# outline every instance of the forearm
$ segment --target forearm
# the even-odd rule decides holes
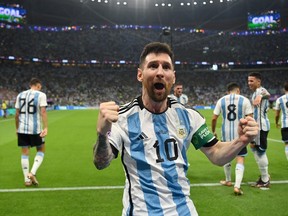
[[[213,135],[216,131],[215,132],[216,129],[216,122],[213,118],[212,120],[211,127]]]
[[[242,143],[240,139],[234,139],[233,141],[229,142],[220,142],[222,141],[217,142],[214,146],[210,147],[202,147],[201,150],[209,159],[213,164],[221,166],[225,165],[227,163],[232,161],[237,155],[241,150],[241,149],[247,145],[248,144]]]
[[[275,122],[277,128],[279,125],[279,115],[276,115],[275,118]]]
[[[44,112],[42,112],[42,119],[43,127],[44,129],[48,129],[48,120],[46,111]]]
[[[93,151],[94,157],[94,161],[93,161],[96,168],[100,170],[105,168],[109,166],[111,161],[114,159],[114,155],[112,151],[112,149],[108,141],[107,136],[107,135],[98,134],[98,138],[96,143],[94,146]]]

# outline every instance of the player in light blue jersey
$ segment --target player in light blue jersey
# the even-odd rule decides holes
[[[216,130],[217,120],[221,113],[222,114],[221,139],[223,141],[231,141],[235,139],[238,135],[237,131],[240,119],[246,116],[252,116],[253,114],[252,107],[249,99],[241,95],[240,94],[240,86],[236,83],[232,82],[227,85],[227,90],[228,94],[219,99],[216,104],[213,114],[212,121],[212,131],[217,138]],[[247,154],[247,149],[245,146],[238,154],[236,157],[235,178],[234,191],[234,195],[242,195],[241,183],[243,178],[244,172],[244,158]],[[231,177],[231,162],[229,162],[222,167],[224,168],[225,180],[220,181],[221,184],[227,186],[232,186]]]
[[[288,82],[286,82],[284,86],[285,94],[278,98],[277,98],[275,106],[275,111],[276,109],[275,115],[275,119],[276,127],[279,128],[280,128],[279,120],[281,111],[282,111],[281,118],[281,133],[282,139],[285,144],[285,152],[287,160],[288,160]]]
[[[248,84],[249,88],[253,91],[252,99],[253,111],[253,116],[255,120],[256,120],[258,124],[260,129],[258,135],[255,140],[251,144],[251,149],[253,153],[261,175],[260,176],[256,183],[252,185],[261,189],[268,189],[270,185],[270,176],[268,170],[268,158],[266,152],[268,144],[267,139],[268,134],[270,129],[270,124],[268,116],[270,94],[265,88],[261,86],[261,82],[262,78],[260,72],[252,72],[248,74]]]
[[[175,81],[174,60],[172,51],[167,44],[154,42],[146,45],[141,55],[137,76],[138,81],[142,83],[142,94],[126,105],[120,107],[113,101],[101,103],[98,116],[97,129],[98,137],[93,149],[94,157],[94,163],[97,169],[104,169],[120,154],[126,177],[123,199],[123,205],[122,216],[133,215],[182,216],[199,215],[190,197],[190,183],[186,175],[188,168],[187,150],[192,142],[196,149],[200,149],[213,163],[221,166],[232,160],[242,148],[256,137],[258,130],[258,125],[252,117],[241,118],[238,128],[238,137],[230,142],[219,142],[209,130],[203,117],[195,110],[186,108],[175,100],[167,97]]]
[[[174,86],[174,90],[173,94],[170,94],[169,97],[174,99],[181,103],[181,104],[186,105],[188,104],[188,97],[187,95],[183,93],[183,84],[179,83],[176,83]]]
[[[36,178],[36,173],[38,169],[42,163],[44,157],[45,149],[45,143],[44,138],[48,132],[48,127],[46,110],[47,102],[46,94],[40,91],[42,87],[40,80],[36,78],[32,78],[30,82],[30,89],[22,92],[17,96],[16,102],[15,106],[16,110],[15,120],[18,139],[18,146],[21,147],[21,164],[23,172],[24,178],[25,186],[31,186],[32,184],[38,186],[39,182]],[[36,147],[37,151],[31,171],[29,173],[29,149],[32,147]]]

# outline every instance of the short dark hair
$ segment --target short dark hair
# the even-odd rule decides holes
[[[37,83],[41,84],[41,83],[40,79],[36,78],[32,78],[30,81],[29,85],[32,86],[39,84]]]
[[[286,91],[288,91],[288,83],[287,81],[284,85],[285,92]]]
[[[262,78],[261,74],[258,72],[251,72],[251,74],[250,72],[248,76],[252,76],[257,78],[257,79],[261,80]]]
[[[239,88],[240,90],[240,86],[235,82],[230,82],[232,83],[227,84],[227,91],[229,91],[229,92],[234,90],[235,89]]]
[[[139,68],[140,67],[141,67],[144,62],[147,55],[151,53],[155,53],[157,54],[161,53],[165,53],[169,55],[171,59],[173,67],[174,65],[174,54],[171,48],[167,43],[156,42],[152,42],[148,44],[147,44],[144,48],[140,56]]]

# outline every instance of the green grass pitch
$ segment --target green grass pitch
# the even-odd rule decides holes
[[[20,164],[20,150],[17,146],[14,118],[10,116],[7,120],[0,119],[0,215],[7,216],[39,216],[48,216],[52,215],[67,216],[81,215],[86,216],[114,216],[121,215],[122,205],[122,193],[124,182],[124,172],[119,158],[113,161],[109,168],[101,171],[96,170],[92,162],[92,148],[96,138],[96,130],[97,110],[81,110],[77,111],[48,111],[49,129],[46,141],[46,152],[44,162],[38,171],[37,176],[40,184],[38,188],[25,188],[23,182],[23,176]],[[269,136],[269,145],[268,149],[269,167],[272,183],[270,190],[264,191],[250,187],[247,183],[257,180],[259,172],[250,149],[245,164],[245,171],[243,183],[244,196],[234,196],[232,187],[214,186],[224,177],[223,168],[211,164],[201,151],[196,151],[192,146],[189,150],[189,161],[191,165],[188,171],[188,177],[191,183],[191,197],[195,204],[200,216],[240,216],[245,215],[258,216],[281,216],[288,215],[288,208],[286,203],[288,187],[288,164],[284,152],[284,145],[281,141],[280,130],[275,128],[274,119],[274,111],[270,109],[271,129]],[[199,110],[207,119],[209,127],[211,123],[212,110]],[[32,164],[36,149],[31,149],[30,158],[30,165]],[[234,179],[234,172],[235,162],[232,163],[232,179]],[[216,129],[220,135],[220,118]],[[211,187],[208,183],[215,183]],[[207,187],[202,185],[207,182]]]

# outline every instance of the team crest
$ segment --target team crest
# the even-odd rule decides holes
[[[185,126],[181,125],[179,127],[178,125],[177,132],[177,136],[182,139],[186,138],[187,134],[187,132]]]

